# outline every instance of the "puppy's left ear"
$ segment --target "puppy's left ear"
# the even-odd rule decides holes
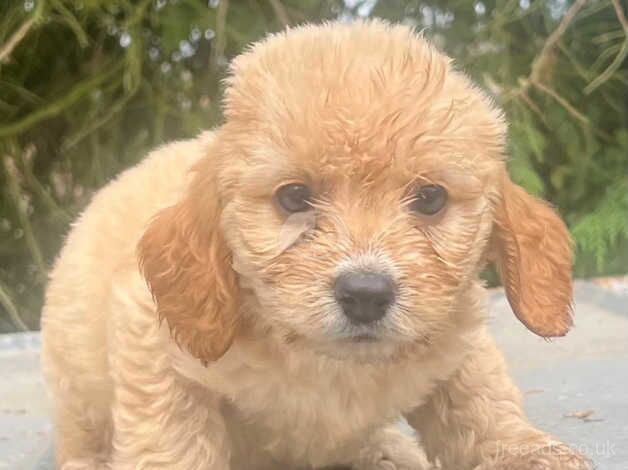
[[[568,230],[556,212],[546,203],[530,195],[522,188],[513,183],[506,173],[502,180],[501,197],[496,208],[491,253],[502,279],[510,306],[519,320],[531,331],[543,337],[564,336],[572,325],[572,260],[571,241]]]

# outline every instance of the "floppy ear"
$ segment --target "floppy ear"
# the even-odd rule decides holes
[[[140,268],[152,291],[160,319],[165,319],[176,342],[206,364],[221,357],[232,343],[239,319],[237,300],[237,277],[231,266],[231,256],[219,227],[219,210],[217,198],[210,194],[213,183],[195,182],[188,193],[177,205],[161,210],[149,225],[138,245]],[[193,190],[200,186],[202,190]]]
[[[564,336],[572,325],[572,263],[571,242],[568,230],[555,211],[546,203],[530,195],[524,189],[514,184],[506,174],[502,182],[501,198],[496,208],[492,253],[503,282],[510,305],[518,319],[531,331],[543,337]]]

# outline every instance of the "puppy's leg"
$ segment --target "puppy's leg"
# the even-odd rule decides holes
[[[108,382],[100,379],[98,372],[105,369],[86,358],[85,351],[77,351],[73,354],[68,354],[63,342],[59,340],[60,332],[70,331],[67,337],[82,338],[83,328],[65,328],[62,321],[52,322],[48,319],[45,325],[42,348],[42,370],[52,402],[54,452],[57,468],[83,468],[98,469],[100,462],[106,462],[110,449],[112,430],[110,411],[111,395]],[[73,462],[73,467],[68,466],[68,462]]]
[[[106,419],[95,419],[89,416],[89,408],[73,409],[69,405],[67,409],[55,411],[55,430],[54,434],[55,444],[55,456],[57,467],[63,470],[94,470],[105,469],[105,463],[107,458],[111,435],[110,426]],[[76,401],[80,401],[80,397],[76,397]]]
[[[432,468],[428,462],[426,456],[414,437],[404,433],[394,424],[379,429],[374,432],[359,446],[356,454],[353,458],[349,457],[350,467],[354,470],[428,470]]]
[[[113,448],[110,466],[112,470],[167,469],[174,470],[229,470],[230,447],[225,426],[216,401],[199,399],[190,388],[189,384],[182,388],[173,377],[162,377],[159,381],[145,386],[120,388],[118,398],[113,410],[114,429]]]
[[[520,394],[509,378],[503,356],[486,332],[480,333],[472,351],[461,368],[435,391],[427,403],[407,416],[409,422],[420,434],[428,456],[433,461],[438,457],[444,469],[465,470],[469,469],[486,470],[586,470],[591,468],[586,458],[533,426],[527,421],[523,413]]]
[[[218,400],[209,390],[191,382],[177,374],[173,367],[168,351],[169,341],[167,332],[161,331],[154,306],[139,277],[134,275],[120,283],[120,289],[114,286],[112,304],[117,316],[110,340],[109,359],[114,389],[112,409],[113,433],[110,466],[112,470],[154,470],[158,469],[179,470],[228,470],[231,450],[228,435]]]

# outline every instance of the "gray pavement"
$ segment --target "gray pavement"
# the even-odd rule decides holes
[[[528,333],[507,309],[507,302],[501,292],[494,293],[491,300],[491,326],[502,349],[505,353],[512,372],[525,397],[526,410],[531,421],[587,454],[601,470],[628,470],[628,288],[614,290],[600,287],[589,282],[578,282],[576,286],[575,313],[575,326],[565,338],[548,341]]]
[[[628,470],[628,282],[624,279],[619,282],[594,283],[579,281],[576,286],[576,325],[567,337],[548,342],[531,334],[514,318],[501,291],[492,292],[490,300],[490,325],[507,358],[515,379],[524,393],[527,412],[533,422],[589,455],[600,470]],[[0,335],[0,469],[51,469],[50,423],[46,395],[39,369],[39,337],[37,333]]]

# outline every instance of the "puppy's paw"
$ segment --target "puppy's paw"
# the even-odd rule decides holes
[[[423,450],[414,439],[406,438],[405,437],[394,442],[389,442],[385,445],[363,452],[360,459],[352,467],[356,470],[436,470],[428,461]]]
[[[437,470],[437,467],[431,466],[422,452],[421,451],[420,453],[411,457],[407,455],[401,457],[399,456],[382,455],[379,459],[375,461],[371,465],[367,467],[370,470]]]
[[[594,470],[595,467],[591,461],[583,455],[564,444],[560,443],[552,443],[545,446],[541,446],[524,452],[511,454],[502,456],[494,462],[486,463],[479,466],[474,470]]]
[[[110,470],[109,465],[103,460],[92,458],[82,458],[80,459],[73,459],[63,464],[60,468],[60,470]]]

